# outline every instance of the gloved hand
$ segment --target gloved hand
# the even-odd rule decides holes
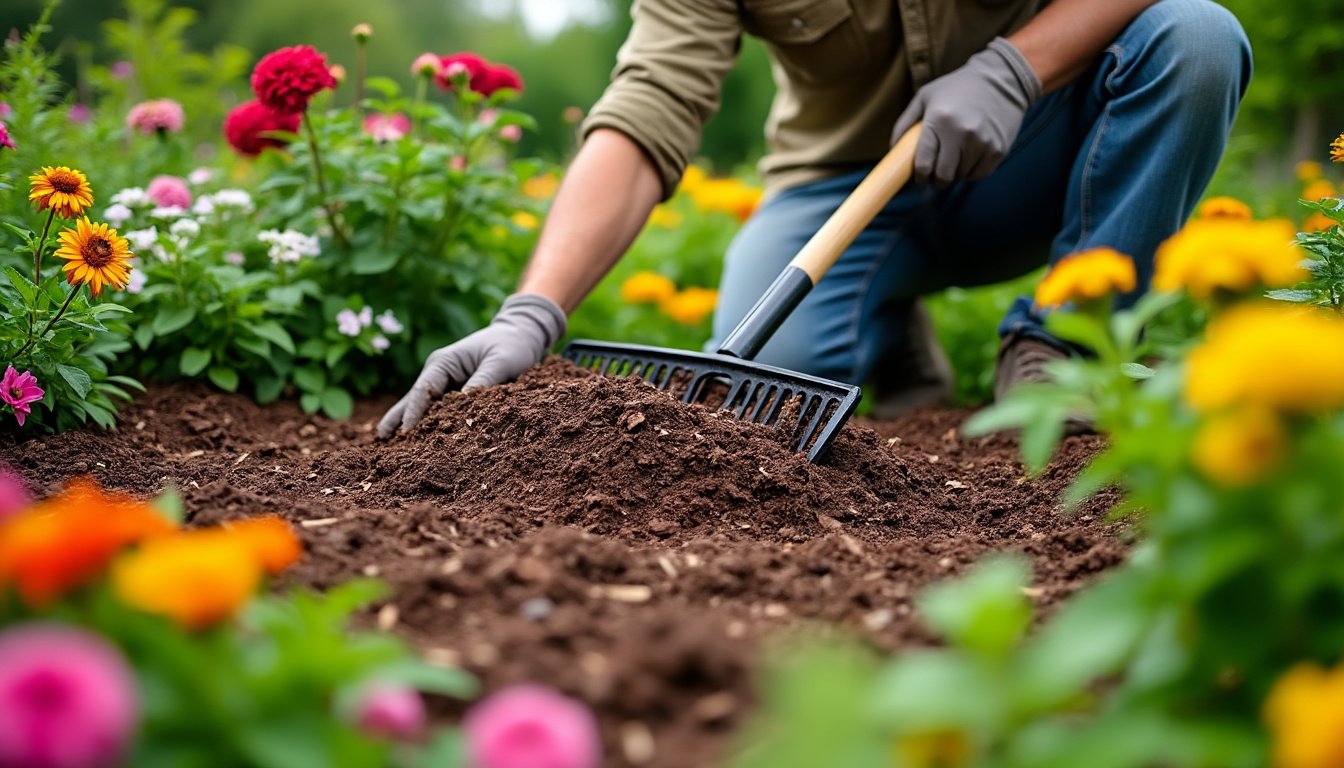
[[[508,382],[538,363],[566,330],[566,315],[562,308],[546,297],[536,294],[515,294],[506,299],[490,325],[430,354],[419,376],[410,391],[387,412],[378,424],[377,431],[380,438],[388,438],[399,429],[409,429],[421,420],[432,401],[450,389],[460,386],[465,390]]]
[[[895,125],[892,138],[893,143],[918,121],[923,120],[923,131],[916,150],[914,177],[917,182],[944,187],[957,180],[977,180],[989,175],[1004,158],[1018,135],[1027,109],[1041,96],[1042,84],[1022,53],[1006,39],[998,37],[960,68],[930,82],[920,89]]]

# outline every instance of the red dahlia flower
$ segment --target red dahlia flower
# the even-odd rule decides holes
[[[286,143],[265,133],[278,131],[293,133],[298,131],[300,122],[299,114],[283,114],[275,111],[256,101],[249,101],[238,106],[229,113],[224,122],[224,133],[230,145],[241,154],[248,156],[256,156],[268,147],[283,147]]]
[[[517,71],[507,65],[489,65],[479,89],[474,82],[472,88],[487,96],[493,95],[496,91],[505,88],[521,93],[523,86],[522,80]]]
[[[310,46],[296,46],[276,50],[262,58],[255,67],[251,80],[254,92],[261,103],[278,112],[296,114],[305,111],[311,98],[320,91],[336,87],[336,82],[325,60],[325,56]]]

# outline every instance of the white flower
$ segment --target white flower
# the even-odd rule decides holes
[[[376,335],[371,340],[371,346],[376,350],[380,352],[387,350],[390,346],[390,341],[382,335]]]
[[[306,256],[316,256],[320,254],[319,239],[315,236],[309,236],[294,230],[266,230],[258,233],[258,240],[270,246],[268,254],[272,262],[276,264],[283,262],[296,262]]]
[[[366,304],[357,315],[361,326],[367,328],[373,323],[373,317],[372,308]]]
[[[159,234],[156,227],[152,226],[145,229],[128,231],[122,234],[131,245],[134,251],[147,251],[157,244]]]
[[[169,206],[165,207],[156,207],[150,211],[150,216],[154,218],[170,220],[179,218],[187,214],[186,209],[176,206]]]
[[[141,188],[137,188],[133,187],[120,190],[111,197],[111,202],[115,204],[120,204],[131,208],[150,205],[152,202],[145,190]]]
[[[337,312],[336,319],[339,333],[352,337],[356,337],[361,334],[363,327],[360,322],[359,318],[353,310],[347,308]]]
[[[133,268],[130,273],[127,285],[125,290],[132,294],[137,294],[141,292],[147,280],[146,273],[137,268]]]
[[[384,333],[394,335],[402,332],[404,328],[395,316],[392,310],[389,309],[375,318],[377,324]]]
[[[169,230],[171,234],[180,238],[192,238],[199,235],[201,229],[199,223],[193,219],[183,218],[172,223]]]
[[[170,257],[166,249],[161,244],[155,243],[149,249],[151,254],[161,261],[169,261]]]
[[[226,263],[241,267],[245,262],[245,258],[243,254],[239,252],[233,251],[224,254],[223,258]]]
[[[252,198],[246,191],[238,189],[223,189],[211,196],[215,207],[220,208],[237,209],[242,212],[251,212],[254,207]]]
[[[188,176],[188,180],[192,185],[199,186],[207,183],[214,177],[214,171],[206,167],[199,167],[191,171]]]
[[[208,194],[203,194],[198,197],[192,206],[191,212],[198,216],[208,216],[215,212],[215,206],[213,197]]]
[[[120,203],[115,203],[107,208],[104,213],[104,219],[109,223],[115,227],[120,227],[133,216],[133,212],[127,205]]]

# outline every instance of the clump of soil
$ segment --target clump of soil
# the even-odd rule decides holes
[[[118,433],[78,432],[0,448],[39,491],[50,491],[73,474],[92,474],[109,486],[147,495],[177,484],[195,524],[274,511],[296,522],[308,552],[285,583],[320,588],[358,576],[377,576],[393,587],[388,602],[369,608],[362,622],[406,637],[434,660],[466,666],[491,689],[528,679],[549,684],[589,702],[600,718],[610,766],[712,765],[750,711],[761,641],[798,626],[839,626],[886,650],[932,642],[916,617],[913,598],[922,585],[956,573],[990,550],[1022,551],[1036,568],[1032,597],[1046,608],[1125,556],[1118,530],[1100,518],[1112,499],[1104,494],[1072,517],[1058,514],[1059,493],[1098,447],[1095,438],[1069,438],[1052,469],[1032,480],[1024,475],[1009,437],[962,441],[955,430],[966,413],[931,409],[895,422],[855,423],[843,430],[826,465],[812,465],[788,450],[777,432],[678,401],[638,381],[599,378],[554,358],[511,385],[443,397],[417,429],[384,443],[373,439],[373,425],[390,400],[362,404],[353,420],[341,424],[303,415],[290,402],[259,408],[240,397],[184,386],[157,389],[137,404]],[[441,701],[440,715],[455,718],[462,705]]]

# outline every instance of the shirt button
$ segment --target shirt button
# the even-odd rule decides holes
[[[806,26],[804,21],[799,17],[793,17],[790,22],[791,27],[795,30],[803,30]]]

